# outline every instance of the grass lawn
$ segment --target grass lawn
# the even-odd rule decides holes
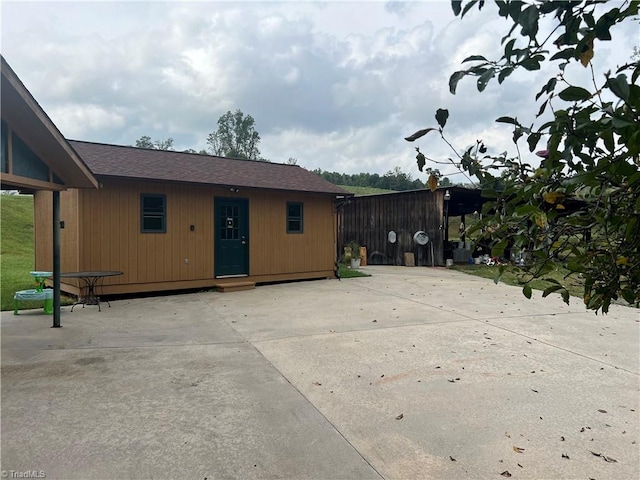
[[[337,185],[340,187],[357,196],[360,195],[364,195],[382,193],[391,193],[395,191],[389,190],[370,187],[349,186],[341,185]]]
[[[350,266],[341,263],[338,264],[340,278],[349,278],[362,277],[366,277],[371,276],[358,269],[351,269]]]
[[[1,310],[13,310],[13,296],[16,291],[21,290],[35,288],[35,283],[29,273],[34,270],[33,206],[33,197],[18,195],[0,195],[0,213],[1,217],[0,240],[1,256],[0,260]],[[19,303],[22,308],[37,308],[43,305],[43,301],[23,301]]]
[[[577,297],[582,300],[583,294],[583,285],[575,276],[565,279],[565,275],[570,272],[567,270],[560,269],[545,275],[558,281],[566,287],[572,297]],[[486,278],[495,279],[499,272],[499,266],[475,265],[455,265],[449,268],[457,271]],[[500,281],[508,285],[521,286],[531,277],[526,275],[525,272],[514,266],[508,266],[501,277]],[[529,284],[532,289],[543,290],[553,284],[543,280],[534,280]],[[550,295],[560,295],[555,292]]]
[[[13,296],[16,291],[36,288],[36,283],[28,273],[35,269],[33,221],[34,210],[33,197],[29,195],[0,195],[0,304],[1,310],[13,310]],[[19,301],[19,309],[31,309],[43,307],[43,301]],[[62,305],[73,303],[70,299],[62,297],[61,301]]]

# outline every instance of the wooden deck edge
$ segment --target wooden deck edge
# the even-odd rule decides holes
[[[334,279],[334,269],[305,272],[293,272],[264,275],[254,275],[246,277],[226,278],[213,278],[185,280],[175,280],[160,282],[110,283],[99,287],[100,296],[143,293],[188,290],[201,289],[212,290],[223,284],[240,281],[253,282],[257,285],[267,283],[277,283],[302,280],[311,280],[325,278]],[[81,293],[76,285],[61,283],[61,289],[68,294],[77,295]],[[112,277],[111,282],[122,281],[122,277]]]

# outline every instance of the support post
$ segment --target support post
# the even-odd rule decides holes
[[[448,248],[449,234],[448,230],[449,226],[449,202],[451,198],[450,190],[446,190],[444,196],[444,240],[447,248]]]
[[[60,319],[61,313],[60,309],[61,305],[60,297],[61,293],[60,286],[60,191],[53,191],[53,308],[53,324],[52,328],[57,328],[61,327]]]
[[[445,265],[449,254],[452,256],[452,252],[450,252],[449,245],[449,204],[451,197],[450,191],[446,189],[444,196],[444,246],[443,244],[444,261]]]

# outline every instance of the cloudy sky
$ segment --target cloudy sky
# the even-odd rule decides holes
[[[239,109],[255,118],[263,158],[282,163],[292,156],[305,168],[352,173],[366,172],[383,174],[397,166],[423,180],[416,167],[413,146],[402,139],[417,129],[435,125],[434,114],[437,107],[449,108],[451,115],[447,129],[451,141],[459,150],[482,138],[494,153],[513,150],[508,127],[493,123],[494,118],[507,114],[532,123],[538,108],[533,96],[552,73],[545,71],[513,75],[500,88],[495,81],[481,94],[475,90],[475,79],[462,80],[455,97],[448,92],[448,79],[468,54],[498,57],[499,41],[511,25],[497,17],[495,5],[488,4],[481,13],[475,10],[462,21],[453,16],[449,1],[388,2],[242,2],[136,2],[17,2],[1,1],[2,54],[66,138],[131,146],[143,134],[155,139],[173,138],[176,149],[205,149],[207,135],[216,129],[217,119],[227,111]],[[607,68],[627,62],[639,41],[638,23],[613,29],[614,41],[596,45],[594,64],[599,79]],[[451,154],[436,136],[418,143],[427,156],[444,159]],[[586,80],[591,74],[576,64],[567,73],[577,80]],[[460,175],[451,177],[453,182],[465,181]],[[448,174],[454,169],[438,166]]]

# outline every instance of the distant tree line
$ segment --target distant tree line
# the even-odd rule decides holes
[[[312,171],[331,183],[338,185],[367,187],[398,191],[412,190],[425,188],[425,184],[420,179],[413,179],[409,173],[403,172],[398,165],[394,169],[389,171],[383,175],[367,173],[349,174],[326,171],[319,169]],[[440,180],[440,186],[448,186],[452,184],[449,179],[445,177]]]

